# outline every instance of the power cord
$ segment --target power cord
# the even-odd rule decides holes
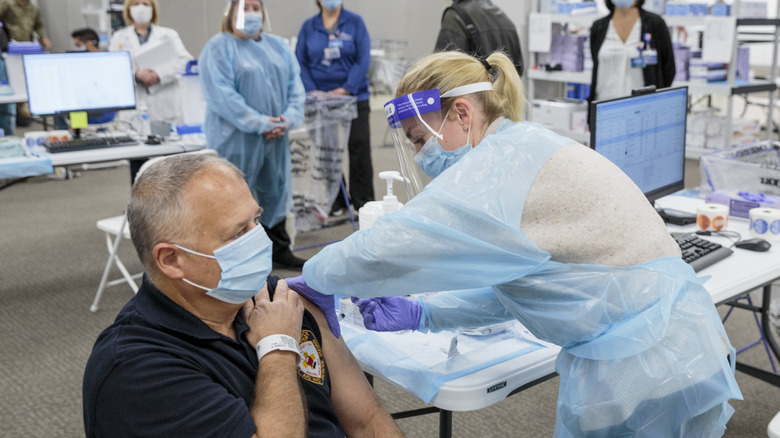
[[[741,234],[735,231],[726,230],[716,231],[699,230],[694,233],[701,236],[718,236],[723,237],[727,239],[731,242],[729,249],[734,248],[735,244],[742,240]]]

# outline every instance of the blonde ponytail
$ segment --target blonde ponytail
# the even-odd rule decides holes
[[[488,81],[493,82],[494,90],[474,93],[489,123],[500,117],[504,117],[517,122],[522,121],[525,103],[524,88],[515,67],[507,56],[500,52],[495,52],[486,59],[495,77],[491,75],[480,60],[462,52],[456,51],[436,53],[425,57],[411,67],[398,85],[396,92],[396,97],[430,89],[438,88],[442,94],[454,88],[469,84]],[[442,99],[442,111],[446,112],[455,98]]]
[[[524,121],[525,97],[525,92],[523,84],[518,74],[515,66],[506,54],[499,52],[495,52],[486,59],[489,65],[496,70],[497,74],[496,80],[493,83],[494,93],[500,102],[496,102],[496,108],[500,110],[499,115],[516,122]]]

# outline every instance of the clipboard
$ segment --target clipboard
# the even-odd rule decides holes
[[[173,68],[174,64],[179,57],[171,41],[158,41],[151,43],[143,44],[135,51],[134,55],[136,63],[138,69],[143,69],[148,68],[157,71]]]

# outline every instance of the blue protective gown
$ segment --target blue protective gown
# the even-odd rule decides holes
[[[258,203],[264,210],[261,220],[262,224],[270,228],[282,222],[292,206],[290,149],[288,133],[270,142],[261,135],[274,127],[268,118],[283,115],[287,118],[287,132],[301,125],[304,117],[303,108],[305,93],[300,77],[300,68],[294,55],[281,38],[263,33],[260,40],[241,40],[227,33],[220,33],[211,38],[202,51],[199,58],[200,80],[207,107],[204,129],[208,145],[243,171],[249,187]]]
[[[573,142],[535,124],[504,121],[496,134],[485,137],[481,143],[433,181],[399,211],[379,218],[370,229],[356,232],[345,240],[327,247],[305,264],[303,272],[308,285],[321,292],[362,297],[397,295],[446,290],[462,290],[424,301],[420,331],[434,331],[491,324],[515,316],[537,337],[563,347],[555,366],[561,377],[556,419],[556,437],[592,436],[701,437],[721,436],[733,411],[726,400],[742,397],[734,378],[734,354],[713,303],[692,269],[678,257],[666,257],[628,268],[555,262],[520,230],[523,208],[531,185],[542,167],[560,147]],[[572,184],[576,184],[576,169],[572,169]],[[730,350],[732,363],[726,361]]]

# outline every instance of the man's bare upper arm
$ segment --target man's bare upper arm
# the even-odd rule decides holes
[[[402,436],[400,431],[377,398],[358,363],[347,346],[342,337],[336,339],[330,330],[326,318],[319,308],[305,297],[300,296],[307,310],[315,317],[321,332],[323,354],[328,365],[331,383],[331,401],[338,417],[348,436]]]

